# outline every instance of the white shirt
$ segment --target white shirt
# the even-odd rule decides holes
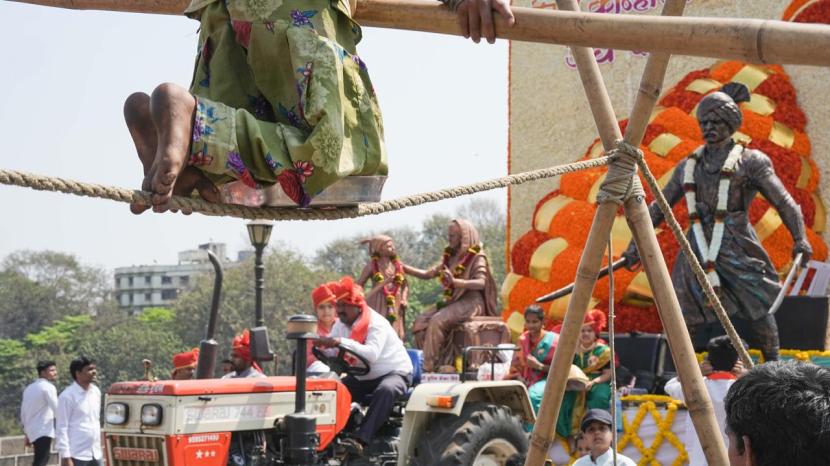
[[[222,379],[241,378],[259,378],[266,377],[263,373],[251,366],[245,371],[241,373],[237,374],[237,371],[232,371],[226,374],[221,377]]]
[[[724,440],[724,444],[728,446],[728,438],[725,432],[725,414],[724,399],[730,387],[735,381],[735,379],[719,379],[715,380],[705,377],[704,383],[712,403],[719,430]],[[689,466],[705,466],[708,464],[705,458],[702,447],[698,438],[690,416],[685,416],[685,429],[681,440],[685,446],[689,457]],[[685,402],[680,381],[676,376],[667,382],[664,389],[667,394],[671,397]]]
[[[102,459],[100,414],[101,404],[101,393],[97,386],[91,383],[86,391],[75,382],[74,382],[61,393],[59,398],[56,419],[56,448],[61,458],[71,458],[88,461],[94,459]]]
[[[611,447],[605,453],[597,458],[596,461],[592,460],[591,455],[585,455],[574,462],[572,466],[613,466],[614,462],[613,453]],[[621,453],[617,453],[617,459],[616,466],[637,466],[637,463]]]
[[[351,328],[338,319],[333,326],[329,338],[340,338],[341,343],[344,347],[353,351],[367,360],[370,366],[370,372],[363,376],[355,376],[359,380],[373,380],[395,371],[410,375],[413,371],[412,363],[402,342],[388,320],[377,312],[370,309],[371,317],[366,339],[364,345],[347,337],[351,334]]]
[[[39,378],[34,382],[27,386],[23,393],[21,405],[20,416],[24,431],[29,441],[33,442],[41,437],[55,438],[55,416],[58,402],[57,391],[53,383],[43,378]]]

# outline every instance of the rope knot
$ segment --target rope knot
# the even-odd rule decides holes
[[[642,161],[644,156],[639,147],[622,140],[618,140],[615,147],[607,152],[612,160],[609,166],[607,175],[600,188],[597,198],[597,203],[613,202],[620,205],[632,197],[644,197],[644,192],[639,179],[636,175],[638,162]]]
[[[632,158],[635,162],[644,159],[644,153],[639,147],[629,143],[623,140],[618,140],[616,144],[616,148],[611,151],[612,153],[626,156]]]

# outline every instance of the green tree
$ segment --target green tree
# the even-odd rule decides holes
[[[35,377],[35,364],[27,355],[27,349],[21,341],[6,339],[0,339],[0,435],[20,434],[21,430],[18,419],[20,400],[24,389]]]
[[[110,300],[109,281],[105,272],[99,269],[82,265],[75,256],[51,251],[36,252],[24,250],[9,254],[0,265],[0,338],[20,339],[29,333],[40,329],[67,315],[84,314],[94,315],[107,306]]]
[[[148,359],[153,362],[153,370],[156,378],[167,379],[172,370],[172,356],[176,353],[189,349],[182,341],[173,324],[176,319],[175,311],[164,308],[149,308],[134,316],[127,316],[120,312],[110,314],[96,320],[94,325],[89,328],[89,334],[76,340],[77,353],[87,355],[97,361],[99,385],[104,389],[116,381],[139,380],[144,377],[143,359]]]

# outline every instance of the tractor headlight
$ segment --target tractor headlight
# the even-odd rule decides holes
[[[162,424],[162,415],[163,411],[161,405],[157,404],[144,404],[141,409],[141,423],[145,425],[156,426]]]
[[[114,402],[108,404],[106,408],[106,422],[115,425],[121,425],[127,423],[129,412],[129,407],[126,403]]]

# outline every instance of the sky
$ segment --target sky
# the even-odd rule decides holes
[[[156,15],[66,10],[4,1],[0,3],[0,104],[0,168],[134,189],[141,186],[142,171],[122,116],[123,100],[134,91],[148,92],[164,81],[189,86],[196,46],[198,22],[182,17]],[[383,193],[383,200],[501,176],[507,173],[507,41],[478,45],[460,37],[414,32],[364,28],[364,38],[357,50],[368,66],[382,108],[391,173]],[[0,258],[17,249],[49,249],[75,254],[85,263],[111,269],[121,266],[176,263],[176,253],[209,241],[226,242],[230,252],[250,248],[244,220],[180,214],[131,214],[126,204],[0,185]],[[433,213],[451,214],[468,200],[456,199],[374,217],[328,222],[281,222],[276,224],[271,237],[307,254],[332,240],[401,225],[416,225]],[[476,195],[494,200],[506,208],[506,190]]]

